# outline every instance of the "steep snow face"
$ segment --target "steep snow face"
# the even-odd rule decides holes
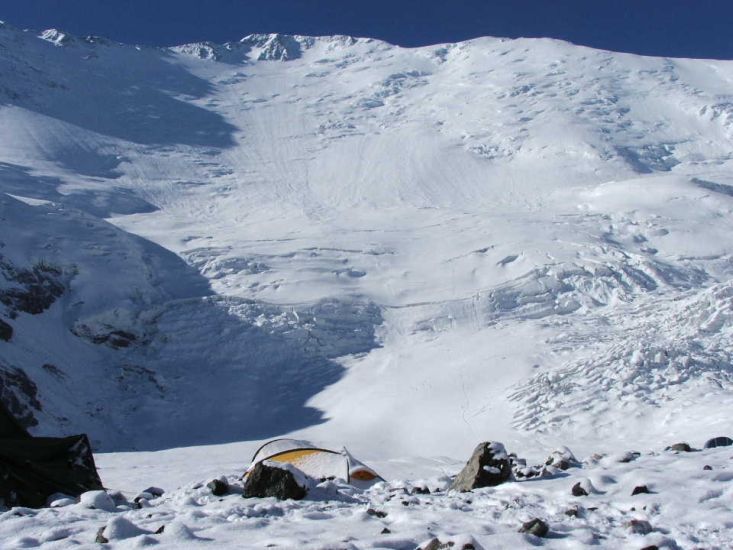
[[[28,270],[43,259],[65,274],[66,293],[42,314],[17,313],[12,340],[0,343],[0,361],[7,373],[21,368],[36,385],[40,412],[29,396],[24,402],[44,430],[88,430],[103,449],[154,448],[274,437],[285,433],[349,445],[362,454],[467,454],[478,440],[492,439],[531,451],[560,441],[590,452],[625,441],[687,436],[722,427],[731,414],[731,214],[733,207],[733,62],[650,58],[588,49],[553,40],[486,38],[409,50],[366,38],[253,35],[228,44],[196,43],[168,49],[140,48],[46,30],[40,38],[4,25],[0,29],[0,190],[4,197],[0,257]]]

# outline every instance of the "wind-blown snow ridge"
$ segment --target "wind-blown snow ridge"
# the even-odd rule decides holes
[[[581,441],[593,452],[612,441],[622,420],[628,442],[697,433],[696,421],[720,427],[731,412],[726,290],[733,272],[730,218],[733,208],[733,62],[642,57],[584,48],[556,40],[481,38],[461,43],[407,49],[364,38],[258,34],[223,44],[204,42],[166,48],[136,47],[49,30],[40,35],[0,26],[0,172],[1,260],[22,274],[44,264],[64,274],[64,292],[42,313],[0,310],[14,332],[0,349],[0,368],[24,418],[38,420],[37,432],[85,430],[105,449],[152,448],[264,438],[287,433],[381,450],[384,455],[466,453],[478,439],[500,439],[515,449]],[[718,312],[698,325],[723,329],[694,330],[681,321],[712,300]],[[678,403],[696,404],[687,420]]]

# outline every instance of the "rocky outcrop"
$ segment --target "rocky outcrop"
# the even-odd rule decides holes
[[[450,489],[463,492],[483,487],[495,486],[509,480],[511,472],[511,464],[503,444],[496,442],[483,442],[478,445],[466,465],[453,482]]]
[[[13,330],[12,326],[8,323],[0,319],[0,340],[7,342],[11,339],[13,334]]]
[[[24,428],[38,425],[34,412],[43,410],[38,397],[38,387],[27,375],[23,370],[5,365],[0,361],[0,400]]]
[[[13,318],[19,311],[31,314],[40,314],[53,304],[55,300],[63,294],[65,287],[62,281],[63,272],[60,268],[43,262],[39,262],[29,269],[19,268],[0,256],[0,277],[6,280],[6,284],[0,291],[0,302],[8,308],[8,314]]]

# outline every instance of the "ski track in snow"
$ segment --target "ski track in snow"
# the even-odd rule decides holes
[[[729,434],[733,405],[732,336],[733,62],[651,58],[594,50],[554,40],[487,38],[408,50],[367,38],[256,36],[226,45],[203,43],[165,49],[130,46],[48,30],[42,37],[0,25],[0,258],[13,268],[0,273],[0,292],[19,288],[10,271],[40,266],[57,267],[67,290],[39,315],[0,309],[15,331],[9,343],[0,342],[0,395],[36,421],[35,434],[88,432],[99,451],[139,451],[262,440],[286,434],[349,447],[369,460],[440,456],[463,459],[480,440],[503,440],[511,450],[539,458],[561,443],[585,455],[624,446],[645,449],[660,443]],[[16,382],[19,368],[32,384]],[[403,545],[420,542],[412,530]],[[306,513],[296,505],[282,515]]]

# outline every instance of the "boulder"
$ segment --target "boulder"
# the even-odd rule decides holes
[[[483,487],[495,486],[509,480],[511,472],[511,464],[503,444],[496,442],[483,442],[478,445],[466,465],[453,482],[450,489],[463,492]]]
[[[636,486],[632,491],[631,496],[634,496],[638,494],[650,494],[651,492],[646,485],[639,485],[641,486]]]
[[[583,488],[581,483],[577,482],[572,488],[571,491],[572,495],[577,497],[584,496],[588,496],[588,492]]]
[[[207,483],[207,488],[211,490],[212,494],[215,496],[221,496],[226,495],[229,491],[229,486],[226,480],[222,478],[218,479],[215,479]]]
[[[535,518],[527,522],[523,523],[522,527],[519,530],[520,533],[525,533],[544,538],[548,535],[549,531],[549,527],[546,522],[538,518]]]
[[[644,520],[633,519],[628,522],[627,526],[630,530],[632,532],[636,534],[645,535],[651,532],[653,529],[651,525],[648,521]]]
[[[712,448],[729,446],[733,445],[733,439],[723,436],[719,436],[721,437],[716,437],[709,440],[704,444],[704,448],[707,449]]]
[[[665,449],[666,450],[677,452],[692,452],[693,450],[688,443],[684,442],[680,442],[682,443],[677,443],[670,446]]]
[[[13,333],[13,329],[11,325],[0,319],[0,340],[8,342],[12,337]]]
[[[545,462],[545,466],[551,466],[562,470],[566,470],[572,467],[578,467],[581,465],[569,448],[563,446],[553,451],[549,456]]]
[[[255,465],[248,473],[245,480],[243,492],[243,498],[257,498],[274,497],[280,500],[292,499],[301,500],[306,496],[308,487],[307,476],[291,465],[277,463],[270,461],[263,461]]]

